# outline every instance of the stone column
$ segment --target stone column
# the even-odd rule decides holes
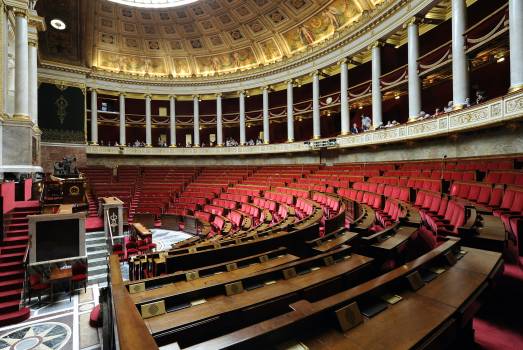
[[[91,93],[91,144],[96,145],[98,144],[98,130],[97,119],[98,105],[97,90],[92,88]]]
[[[28,54],[29,50],[28,46],[28,23],[26,11],[15,9],[14,11],[16,20],[15,37],[15,106],[14,117],[25,119],[29,119],[29,75]]]
[[[216,143],[217,141],[217,146],[222,147],[223,145],[223,124],[222,117],[223,119],[222,109],[222,96],[219,92],[216,96],[216,105],[217,125],[217,136]]]
[[[414,18],[407,23],[408,37],[408,79],[409,113],[409,119],[414,120],[418,117],[421,110],[421,90],[420,79],[418,73],[419,45],[419,36],[418,19]]]
[[[176,98],[174,95],[170,95],[172,96],[169,96],[170,104],[170,147],[176,147],[177,142],[176,139],[176,115],[175,106]]]
[[[245,145],[246,141],[246,137],[245,112],[245,91],[240,91],[239,98],[239,105],[240,133],[240,145]]]
[[[523,89],[523,64],[522,66],[523,58],[523,1],[519,0],[509,0],[509,34],[510,56],[510,83],[511,81],[510,90],[512,92]]]
[[[0,26],[1,24],[0,32],[1,34],[0,39],[1,61],[1,66],[0,70],[1,76],[6,77],[1,81],[2,87],[2,94],[0,104],[0,115],[2,115],[8,111],[8,101],[9,77],[10,73],[9,66],[9,54],[8,50],[9,42],[8,27],[8,23],[7,8],[4,7],[3,3],[0,2]]]
[[[28,59],[29,67],[28,85],[29,95],[29,114],[34,125],[37,126],[38,124],[38,75],[37,71],[38,67],[38,42],[35,40],[30,40],[29,43]]]
[[[465,40],[464,36],[467,21],[466,6],[465,0],[452,0],[452,73],[453,77],[452,81],[453,85],[453,103],[454,109],[459,109],[464,107],[469,96],[469,84],[468,80],[469,78],[467,57],[465,51]]]
[[[313,139],[320,139],[321,137],[320,111],[320,97],[319,76],[319,72],[315,71],[312,75],[312,82],[313,94],[312,99],[313,99],[312,103],[313,115]]]
[[[381,50],[382,42],[377,42],[372,45],[372,114],[372,118],[373,128],[378,127],[382,122],[382,100],[381,85],[380,81],[381,77]]]
[[[269,129],[270,131],[269,110],[269,89],[266,85],[263,89],[263,129],[264,135],[263,140],[264,144],[269,144],[270,140]]]
[[[193,95],[193,124],[194,138],[193,143],[195,147],[200,147],[200,136],[199,115],[199,96],[197,95]]]
[[[126,145],[126,122],[125,101],[125,95],[124,93],[120,93],[119,98],[119,118],[120,116],[119,125],[119,143],[122,147]]]
[[[350,130],[349,102],[348,93],[348,66],[347,61],[348,60],[344,59],[339,62],[340,66],[340,94],[341,116],[341,135],[348,135]]]
[[[151,99],[152,99],[151,95],[146,95],[145,98],[145,106],[146,112],[145,110],[146,116],[145,115],[146,122],[146,147],[152,147],[152,134],[151,107]]]
[[[287,84],[287,142],[294,142],[294,127],[293,106],[293,81],[288,79]]]

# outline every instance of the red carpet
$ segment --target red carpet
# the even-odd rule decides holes
[[[89,232],[94,231],[98,231],[103,230],[104,227],[102,218],[96,217],[87,217],[86,220],[86,231]]]
[[[474,320],[475,340],[478,349],[493,350],[519,350],[523,349],[523,317],[521,317],[521,310],[523,310],[523,268],[514,264],[506,264],[503,275],[487,302],[479,312],[477,316]]]

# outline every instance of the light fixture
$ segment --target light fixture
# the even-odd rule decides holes
[[[56,29],[59,30],[64,30],[66,29],[66,25],[65,22],[60,19],[56,18],[50,21],[51,26]]]
[[[503,56],[500,57],[496,59],[498,60],[495,62],[500,63],[501,63],[505,61],[505,57]]]
[[[400,95],[396,95],[395,98],[395,100],[399,100],[400,99]]]

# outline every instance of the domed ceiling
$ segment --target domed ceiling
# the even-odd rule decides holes
[[[179,6],[188,0],[79,0],[78,8],[82,46],[75,51],[84,53],[83,64],[97,70],[155,77],[185,77],[206,76],[247,70],[287,59],[330,38],[338,31],[342,31],[385,0],[202,0]],[[42,48],[44,59],[54,60],[58,53],[52,50],[60,36],[52,33],[45,33]],[[39,6],[48,21],[55,16],[61,4],[75,6],[74,0],[54,0],[52,6]],[[75,16],[63,9],[62,18],[73,31],[76,24],[66,22],[75,20]],[[121,2],[131,2],[134,6],[121,5]],[[153,5],[161,8],[147,8],[143,5]],[[74,45],[74,37],[66,40]],[[60,46],[66,41],[62,38]]]

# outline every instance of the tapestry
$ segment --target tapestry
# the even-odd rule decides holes
[[[43,83],[39,85],[38,96],[38,121],[39,127],[42,131],[42,141],[47,142],[72,143],[85,143],[85,138],[84,132],[85,126],[85,98],[83,90],[77,87],[59,86],[47,83]]]

